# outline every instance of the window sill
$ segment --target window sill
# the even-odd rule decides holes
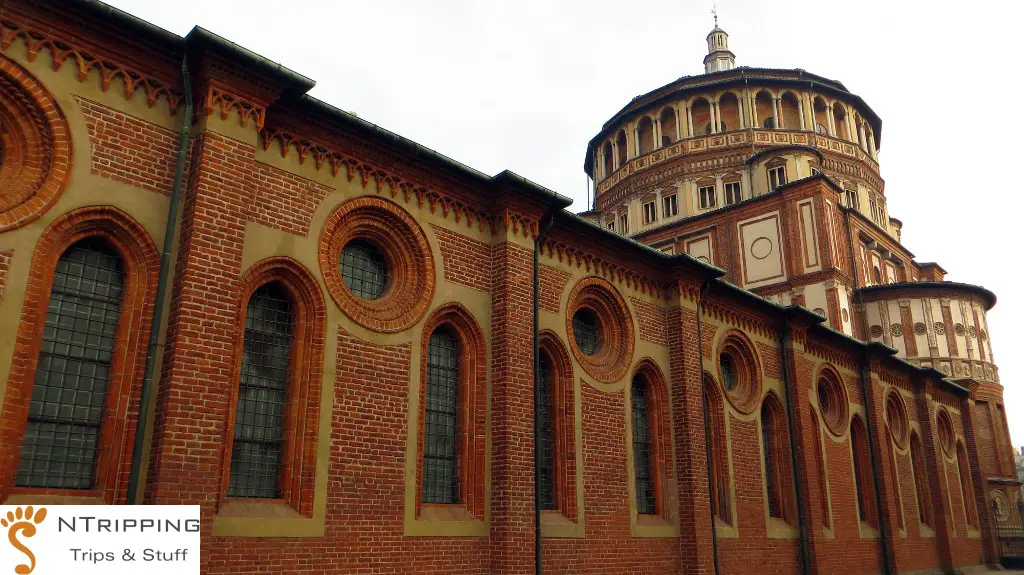
[[[552,510],[541,510],[541,533],[543,537],[558,538],[583,538],[585,534],[584,526],[581,522],[570,519],[558,511]]]
[[[774,517],[768,517],[767,526],[767,537],[770,539],[794,539],[799,538],[799,528],[791,524],[780,518]]]
[[[1,504],[6,505],[104,505],[108,504],[99,491],[86,491],[79,493],[54,491],[48,492],[44,490],[26,490],[15,488],[10,491],[7,497]]]
[[[976,528],[972,527],[968,527],[967,532],[967,537],[970,539],[981,539],[981,531]]]
[[[861,539],[880,539],[880,531],[869,523],[863,521],[859,521],[858,530],[859,528],[859,534]]]
[[[404,535],[409,536],[464,536],[472,536],[485,537],[489,536],[489,522],[480,519],[471,514],[465,505],[459,504],[450,505],[428,504],[422,504],[418,517],[411,521],[406,521]]]
[[[716,515],[713,519],[717,537],[722,538],[739,538],[738,527],[727,523]]]
[[[220,508],[213,519],[213,535],[227,537],[286,537],[290,538],[323,537],[325,532],[325,520],[321,517],[304,517],[282,501],[249,501],[227,500]]]
[[[932,528],[925,524],[919,522],[919,538],[935,538],[935,532]]]
[[[631,536],[639,538],[663,538],[678,537],[679,533],[678,526],[666,520],[661,516],[655,515],[639,514],[635,516],[635,520],[631,527]]]

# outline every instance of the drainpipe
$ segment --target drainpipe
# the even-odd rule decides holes
[[[784,313],[783,317],[780,352],[783,384],[787,406],[787,418],[792,470],[796,495],[798,521],[799,525],[802,571],[804,575],[811,575],[810,558],[807,529],[804,519],[805,514],[803,495],[803,487],[800,480],[800,467],[797,455],[797,446],[795,431],[796,404],[793,400],[793,395],[790,388],[790,378],[786,353],[790,330],[789,316]]]
[[[168,285],[172,243],[174,239],[180,195],[188,149],[189,133],[193,111],[193,106],[188,65],[186,53],[181,64],[185,105],[179,136],[178,152],[165,229],[155,302],[143,377],[137,424],[135,431],[134,444],[128,480],[127,497],[128,504],[136,504],[139,491],[139,483],[148,415],[148,409],[151,400],[156,353],[160,345],[161,318]]]
[[[881,555],[884,572],[888,575],[892,575],[894,571],[889,552],[889,540],[887,530],[887,522],[881,497],[878,461],[875,446],[872,419],[872,410],[873,400],[869,392],[868,377],[870,370],[870,358],[867,342],[863,347],[862,363],[858,371],[860,388],[866,405],[865,414],[865,426],[867,430],[873,486],[876,494],[876,512],[879,518],[879,525],[881,549]],[[848,207],[844,213],[848,232],[848,239],[851,257],[850,261],[852,273],[854,290],[857,295],[858,305],[863,308],[863,297],[859,290],[859,278],[856,267],[856,256],[850,214],[850,210],[855,209]]]
[[[868,376],[870,369],[870,361],[869,344],[865,344],[863,349],[862,362],[859,371],[859,376],[861,391],[866,403],[865,416],[865,424],[871,459],[872,482],[875,491],[876,513],[878,514],[882,560],[884,571],[887,575],[893,575],[894,571],[891,561],[887,528],[887,519],[884,513],[884,508],[881,496],[881,484],[878,458],[875,447],[872,409],[874,401],[869,391]],[[858,293],[858,299],[863,297]]]
[[[555,214],[560,208],[552,207],[544,217],[534,243],[533,264],[533,335],[534,369],[534,494],[535,552],[535,575],[542,575],[541,499],[540,490],[541,457],[539,448],[541,439],[540,424],[540,407],[543,401],[540,393],[539,304],[539,255],[543,241],[551,229]]]
[[[710,287],[712,279],[708,279],[702,283],[697,304],[697,347],[698,361],[700,366],[699,383],[702,393],[702,410],[703,414],[706,458],[706,467],[709,490],[709,500],[713,549],[714,573],[719,575],[719,566],[717,532],[715,524],[716,502],[714,494],[712,471],[712,456],[710,450],[709,416],[707,410],[707,400],[706,391],[703,381],[703,358],[702,319],[701,315],[704,298]]]

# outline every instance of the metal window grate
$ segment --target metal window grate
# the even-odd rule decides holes
[[[769,406],[762,406],[761,418],[761,425],[766,487],[769,511],[769,517],[782,517],[781,503],[778,491],[779,487],[776,475],[777,471],[775,458],[776,442],[775,418]]]
[[[95,467],[105,399],[123,291],[123,272],[120,257],[100,239],[87,239],[70,246],[58,260],[53,280],[16,481],[17,486],[74,489],[90,489],[95,484]]]
[[[732,391],[736,386],[736,379],[732,357],[723,353],[720,357],[720,365],[723,383],[724,388],[728,391]]]
[[[236,410],[228,494],[232,497],[253,498],[275,498],[281,496],[279,477],[284,440],[285,414],[287,409],[293,322],[292,303],[278,285],[271,283],[262,286],[253,293],[247,307],[237,406]]]
[[[635,484],[637,513],[642,514],[653,514],[657,513],[656,504],[656,499],[652,474],[652,452],[653,444],[648,411],[650,405],[645,382],[640,375],[633,378],[631,389]]]
[[[446,328],[437,328],[430,338],[428,347],[422,490],[422,502],[427,503],[437,503],[446,504],[458,502],[460,495],[457,440],[460,431],[458,419],[459,365],[459,346],[456,337]]]
[[[387,288],[389,278],[389,273],[387,261],[384,255],[377,246],[367,241],[356,239],[347,243],[342,250],[341,265],[341,275],[346,286],[359,298],[369,300],[379,299]]]
[[[577,346],[584,355],[590,356],[597,352],[599,345],[599,338],[598,321],[595,315],[589,310],[584,308],[579,310],[574,314],[572,322],[575,341]]]
[[[541,402],[539,406],[539,422],[540,440],[538,446],[540,461],[539,489],[540,493],[541,509],[557,509],[556,500],[554,418],[555,413],[553,375],[546,357],[541,354],[540,363],[540,375],[537,384],[540,388]]]

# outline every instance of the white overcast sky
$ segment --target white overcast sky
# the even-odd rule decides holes
[[[575,199],[574,211],[585,209],[586,178],[582,169],[587,142],[607,119],[634,97],[685,75],[702,73],[707,34],[712,27],[711,0],[450,0],[281,1],[277,0],[106,0],[113,5],[182,36],[197,24],[315,80],[314,96],[491,175],[507,169]],[[1000,299],[988,317],[1015,447],[1024,445],[1024,334],[1024,301],[1020,289],[1020,237],[1024,163],[1020,145],[1024,131],[1024,97],[1020,72],[1024,51],[1024,2],[1013,0],[982,2],[894,0],[720,0],[717,11],[739,65],[803,69],[839,81],[866,100],[884,122],[879,157],[891,214],[904,222],[903,242],[919,261],[937,261],[950,272],[946,279],[984,285]]]

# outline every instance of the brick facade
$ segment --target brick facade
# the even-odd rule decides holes
[[[85,119],[69,127],[90,143],[85,171],[69,181],[65,198],[31,205],[47,215],[32,252],[12,249],[0,240],[0,315],[18,315],[0,346],[11,340],[12,369],[0,386],[0,503],[45,502],[72,495],[98,503],[124,504],[129,466],[142,465],[144,503],[201,505],[203,573],[451,573],[508,575],[534,572],[534,250],[544,214],[566,205],[560,198],[509,173],[488,178],[377,132],[342,112],[327,119],[307,100],[281,96],[302,87],[286,73],[271,73],[211,44],[199,51],[193,86],[199,117],[192,134],[166,309],[153,310],[166,202],[150,210],[130,194],[73,195],[110,181],[170,196],[178,136],[171,128],[182,90],[173,75],[175,54],[120,50],[95,60],[163,75],[128,93],[87,91],[67,64],[36,101],[75,102]],[[885,549],[894,572],[933,572],[997,562],[988,478],[1003,472],[997,451],[1010,446],[998,386],[952,385],[934,370],[919,369],[835,331],[839,293],[829,297],[831,324],[796,307],[775,305],[718,279],[720,272],[688,257],[665,256],[607,235],[562,212],[539,249],[541,347],[557,369],[554,400],[557,505],[541,514],[543,571],[554,574],[745,573],[753,567],[777,573],[879,573]],[[111,243],[123,255],[131,281],[124,303],[99,486],[79,493],[14,485],[55,261],[71,242],[92,237]],[[227,495],[248,298],[268,281],[284,287],[295,309],[281,497],[249,502]],[[440,327],[458,340],[455,449],[459,491],[455,503],[424,503],[423,488],[431,335]],[[337,255],[353,237],[379,243],[391,275],[379,300],[359,299],[349,288]],[[165,315],[145,462],[129,461],[150,320]],[[27,85],[38,81],[9,72],[34,69],[22,31],[44,15],[28,8],[0,12],[5,37],[0,74]],[[893,441],[885,422],[888,393],[900,393],[908,436],[920,440],[932,526],[921,525],[910,441]],[[657,513],[638,512],[640,432],[647,431]],[[572,319],[580,308],[592,310],[599,333],[593,354],[584,351]],[[709,460],[726,475],[719,491],[731,512],[728,521],[712,516]],[[861,448],[868,475],[854,479],[852,417],[872,427]],[[829,425],[817,385],[824,372],[834,381],[841,421]],[[633,378],[643,378],[650,390],[647,429],[634,419]],[[743,363],[735,390],[727,383],[718,358],[725,349]],[[882,516],[863,522],[858,511],[858,488],[881,502]],[[63,39],[83,34],[100,47],[104,38],[51,19],[52,33]],[[950,418],[949,435],[964,453],[944,452],[937,417]],[[769,476],[786,511],[769,517]],[[50,170],[72,163],[69,148],[60,144]],[[708,454],[705,421],[715,424],[717,452]],[[963,493],[980,517],[968,526]],[[705,402],[704,385],[715,386],[717,401]],[[130,99],[145,119],[126,113]],[[763,417],[771,417],[771,437],[766,437]]]

